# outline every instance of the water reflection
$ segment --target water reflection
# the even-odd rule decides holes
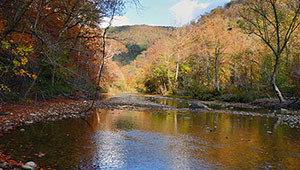
[[[87,119],[88,124],[80,119],[36,124],[26,127],[24,132],[17,131],[0,138],[0,147],[13,155],[16,159],[26,161],[33,160],[43,166],[48,166],[58,169],[171,169],[297,169],[300,165],[300,131],[281,124],[276,118],[259,117],[214,113],[194,113],[174,111],[153,111],[149,110],[141,111],[103,110],[96,110],[94,114]],[[46,153],[46,156],[40,158],[32,155],[41,152]]]
[[[103,132],[98,133],[93,139],[96,146],[92,164],[93,164],[93,167],[98,167],[104,169],[120,169],[124,166],[125,162],[124,163],[125,157],[123,152],[125,148],[124,143],[124,137],[119,133]]]
[[[152,115],[151,113],[143,114],[136,112],[128,112],[117,110],[110,111],[98,110],[93,124],[94,128],[98,130],[97,134],[92,137],[95,145],[96,151],[95,151],[93,160],[89,164],[85,163],[83,167],[92,167],[92,169],[98,168],[105,169],[182,169],[209,168],[216,167],[211,164],[206,163],[194,156],[189,151],[197,148],[190,147],[186,141],[190,140],[188,136],[184,135],[179,136],[165,135],[161,133],[141,130],[134,130],[139,127],[143,127],[142,129],[152,129],[151,119]],[[170,118],[174,120],[174,129],[177,129],[177,116],[176,112],[174,115],[166,114],[166,119]],[[97,122],[100,118],[101,122]]]

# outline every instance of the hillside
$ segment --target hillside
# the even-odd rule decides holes
[[[299,67],[297,67],[299,62],[299,28],[293,26],[293,24],[300,24],[300,20],[293,20],[286,14],[286,10],[290,11],[292,16],[299,17],[298,12],[293,8],[286,9],[283,5],[278,2],[276,10],[281,11],[280,15],[285,15],[280,20],[279,26],[275,28],[271,27],[266,28],[265,33],[260,29],[266,25],[259,25],[262,23],[268,23],[269,25],[276,26],[277,13],[273,13],[274,9],[270,11],[269,2],[252,1],[234,0],[222,7],[218,7],[200,17],[198,21],[177,29],[173,28],[173,31],[168,34],[164,34],[167,30],[160,28],[149,30],[140,30],[132,29],[137,32],[126,32],[129,36],[133,37],[132,42],[137,39],[142,40],[142,37],[151,37],[155,42],[147,42],[152,45],[136,57],[128,56],[122,59],[132,59],[137,58],[133,62],[122,69],[126,77],[128,85],[142,92],[146,92],[154,94],[191,96],[203,100],[213,100],[217,99],[227,101],[248,102],[253,101],[259,98],[269,97],[278,97],[279,101],[284,101],[284,96],[295,97],[299,96]],[[280,41],[286,38],[282,35],[291,35],[290,39],[286,39],[286,45]],[[253,10],[253,4],[257,6],[265,5],[263,9],[259,8]],[[259,17],[264,12],[270,20]],[[296,32],[290,33],[289,29],[294,29]],[[139,41],[140,45],[144,45],[143,41]],[[164,30],[162,33],[157,30]],[[274,50],[279,48],[279,52]],[[119,36],[123,36],[121,32]]]
[[[120,54],[113,57],[113,60],[117,62],[119,65],[123,66],[128,64],[132,61],[136,59],[136,57],[151,46],[152,46],[155,41],[160,40],[167,36],[169,36],[174,29],[173,27],[152,26],[142,25],[138,25],[136,26],[130,26],[112,27],[109,32],[109,36],[115,38],[119,41],[125,45],[128,50],[128,52],[124,52]]]

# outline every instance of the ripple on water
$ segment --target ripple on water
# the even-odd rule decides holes
[[[206,143],[185,135],[173,136],[167,135],[163,135],[160,133],[138,131],[137,129],[132,131],[100,131],[92,137],[94,141],[96,152],[91,162],[90,162],[81,166],[84,167],[91,167],[101,169],[216,169],[218,166],[207,163],[203,160],[198,159],[201,155],[198,152],[190,152],[193,150],[199,150],[199,147],[194,144],[202,144]]]

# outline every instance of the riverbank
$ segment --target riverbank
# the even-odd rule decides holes
[[[10,104],[0,104],[0,136],[2,136],[17,128],[39,122],[48,121],[60,120],[70,118],[75,118],[83,116],[89,113],[85,113],[77,114],[82,110],[86,109],[88,106],[88,101],[80,100],[76,101],[76,100],[57,99],[44,102],[28,103],[22,102]],[[11,156],[7,155],[5,150],[0,150],[0,169],[21,169],[21,166],[25,164],[25,162],[16,161],[11,158]],[[20,129],[21,132],[24,129]],[[37,168],[38,169],[44,169],[42,168]]]
[[[0,135],[21,126],[28,125],[37,122],[60,120],[72,118],[77,118],[88,115],[90,112],[85,112],[91,105],[92,101],[84,100],[55,99],[48,101],[42,101],[34,103],[19,102],[19,103],[8,104],[0,103]],[[184,99],[148,95],[144,97],[151,98],[161,99],[178,100],[190,104],[195,103],[199,103],[207,105],[215,112],[222,112],[226,111],[229,113],[237,113],[237,111],[244,111],[240,114],[244,114],[245,111],[249,111],[262,110],[271,113],[299,114],[300,110],[298,107],[300,106],[300,101],[293,102],[292,100],[285,102],[287,103],[280,104],[276,99],[262,99],[249,104],[243,103],[234,103],[214,101],[204,101]],[[129,96],[125,97],[115,96],[116,97],[111,97],[101,100],[96,101],[92,109],[96,108],[108,110],[111,109],[127,110],[146,109],[158,109],[179,110],[183,111],[187,110],[191,110],[191,108],[179,108],[146,100],[139,99],[138,97]],[[192,111],[206,111],[206,110],[193,108]]]
[[[21,126],[28,125],[37,122],[50,121],[67,119],[72,118],[77,118],[88,115],[91,112],[86,112],[91,105],[92,101],[84,100],[55,99],[50,101],[31,103],[27,103],[23,102],[11,104],[0,104],[0,135]],[[96,101],[91,111],[96,108],[109,110],[110,109],[131,110],[139,108],[158,109],[177,109],[166,105],[159,104],[152,102],[128,98],[112,98]]]
[[[299,128],[300,122],[299,111],[281,110],[266,110],[269,112],[264,114],[255,112],[258,110],[270,108],[263,105],[266,101],[262,101],[256,104],[233,103],[210,101],[203,101],[173,98],[157,96],[136,96],[127,95],[123,96],[114,96],[108,97],[102,100],[96,101],[90,112],[85,112],[91,105],[92,101],[84,100],[79,100],[57,99],[42,102],[30,103],[24,103],[24,102],[9,104],[0,103],[0,137],[15,129],[38,122],[52,121],[59,120],[79,118],[84,117],[96,109],[113,110],[138,110],[143,109],[160,110],[189,111],[197,113],[206,112],[208,111],[207,109],[195,108],[187,108],[189,107],[181,108],[175,107],[165,104],[160,104],[156,102],[149,101],[150,98],[154,99],[175,100],[189,104],[205,104],[211,108],[208,112],[220,113],[236,114],[250,116],[255,116],[276,117],[289,126]],[[12,168],[20,168],[24,163],[12,160],[10,156],[4,155],[5,151],[0,151],[0,169],[9,166]],[[245,109],[250,111],[241,111]],[[272,105],[276,104],[274,101]],[[20,129],[21,132],[24,129]]]
[[[0,104],[0,137],[11,131],[24,126],[39,122],[52,121],[78,118],[87,116],[89,113],[93,112],[95,108],[108,110],[112,109],[129,110],[136,110],[137,108],[160,109],[177,109],[166,105],[163,105],[152,102],[142,101],[134,99],[129,98],[126,100],[118,98],[113,98],[111,99],[107,99],[96,101],[90,112],[86,112],[91,106],[92,101],[84,100],[52,99],[54,100],[32,103],[21,102],[10,104]],[[10,156],[5,154],[5,151],[0,151],[0,170],[3,168],[16,169],[20,169],[25,163],[18,161],[12,160]],[[20,129],[21,131],[24,129]]]

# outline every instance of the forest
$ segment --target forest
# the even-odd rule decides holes
[[[0,0],[0,170],[7,169],[84,169],[88,170],[109,169],[296,169],[300,166],[300,14],[300,0],[234,0],[228,1],[210,0],[213,7],[201,0],[169,0],[159,1],[137,0]],[[155,9],[148,18],[158,20],[164,17],[156,11],[173,13],[170,9],[186,7],[180,14],[188,12],[189,6],[204,13],[182,25],[154,24],[127,25],[117,26],[115,19],[125,17],[129,7],[136,10],[147,11],[142,2]],[[146,21],[147,15],[139,16]]]
[[[250,102],[259,98],[277,98],[282,102],[287,98],[299,98],[299,86],[300,82],[299,63],[299,9],[297,1],[252,1],[234,0],[222,7],[218,7],[210,12],[200,16],[198,20],[182,27],[129,26],[115,27],[105,30],[98,25],[106,18],[122,14],[125,2],[117,1],[55,1],[18,1],[17,3],[7,0],[1,2],[0,24],[1,42],[1,63],[0,101],[33,100],[49,99],[55,97],[90,97],[97,88],[103,92],[116,91],[134,91],[145,93],[178,96],[188,96],[204,100],[218,100],[242,102]],[[101,77],[97,76],[101,69]],[[107,37],[103,37],[104,31]],[[103,75],[101,67],[103,63]]]
[[[0,83],[0,98],[2,102],[9,101],[17,101],[46,100],[55,97],[59,97],[82,96],[89,97],[95,90],[100,89],[100,80],[103,85],[109,79],[107,74],[102,76],[98,76],[103,69],[105,54],[105,42],[107,30],[100,28],[100,25],[106,18],[111,19],[116,15],[121,15],[124,7],[125,1],[115,0],[93,1],[95,0],[70,0],[66,1],[54,0],[20,0],[16,1],[6,0],[0,1],[0,32],[1,38],[0,61],[1,78]]]
[[[260,98],[278,98],[281,102],[288,98],[298,98],[300,94],[299,88],[300,82],[299,66],[300,62],[299,57],[299,45],[298,41],[299,37],[299,8],[295,2],[291,1],[284,3],[280,1],[232,1],[223,7],[219,7],[204,15],[197,21],[182,27],[170,29],[159,32],[163,38],[157,38],[148,43],[148,49],[144,50],[129,64],[119,64],[127,77],[127,83],[130,87],[134,87],[137,91],[156,94],[175,96],[189,96],[204,100],[217,100],[241,102],[250,102]],[[124,39],[126,44],[132,44],[130,36],[137,35],[133,27],[130,34],[126,29],[121,33],[127,33]],[[142,42],[147,38],[148,34],[146,34],[135,44],[143,48]],[[145,28],[140,28],[140,32],[145,32]],[[125,55],[125,59],[130,58]],[[120,34],[122,38],[125,35]]]

